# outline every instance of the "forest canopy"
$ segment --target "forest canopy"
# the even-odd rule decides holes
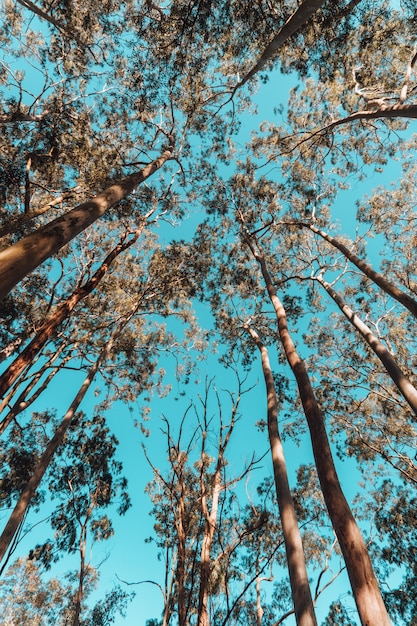
[[[412,0],[143,1],[7,0],[1,5],[0,110],[0,435],[1,472],[0,601],[4,624],[95,626],[114,624],[157,626],[344,626],[417,626],[417,438],[416,322],[417,318],[416,220],[417,8]]]

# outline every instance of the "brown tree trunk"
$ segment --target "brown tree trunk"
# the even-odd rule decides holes
[[[50,319],[41,326],[32,340],[26,347],[10,365],[0,377],[0,398],[3,398],[11,386],[17,379],[27,366],[31,364],[35,355],[39,353],[42,348],[53,335],[59,326],[70,314],[77,304],[94,290],[105,275],[114,259],[120,254],[136,242],[145,225],[142,225],[135,233],[133,237],[127,241],[121,241],[107,256],[101,265],[90,280],[75,289],[71,295],[57,307]],[[0,411],[4,408],[1,404]]]
[[[184,527],[185,515],[185,483],[183,473],[183,468],[181,465],[180,474],[178,477],[180,488],[180,496],[178,502],[178,511],[175,520],[177,530],[178,544],[178,553],[176,579],[178,594],[178,626],[187,626],[187,606],[185,585],[186,575],[186,535]]]
[[[325,503],[343,555],[362,626],[392,626],[386,611],[365,543],[341,488],[335,467],[328,439],[323,416],[315,396],[305,364],[298,354],[289,332],[285,310],[276,293],[263,255],[256,251],[251,240],[245,239],[260,266],[270,299],[276,314],[280,339],[288,362],[296,380],[302,404],[309,428],[315,462]]]
[[[104,353],[102,353],[92,367],[56,431],[54,435],[47,445],[29,481],[23,490],[17,503],[0,537],[0,561],[2,560],[26,512],[30,505],[31,500],[35,493],[57,449],[61,444],[68,429],[72,421],[74,415],[91,384],[97,371]]]
[[[417,415],[417,390],[405,375],[390,352],[376,336],[372,332],[369,328],[345,302],[337,292],[322,278],[315,278],[325,289],[346,317],[357,330],[383,364],[387,372],[415,414]]]
[[[245,326],[261,353],[262,366],[267,392],[267,415],[269,437],[273,466],[275,485],[285,545],[293,601],[297,626],[317,626],[317,622],[309,584],[302,542],[289,485],[284,452],[279,432],[278,421],[278,400],[273,375],[270,364],[268,351],[255,330],[248,325]]]
[[[201,551],[200,581],[198,615],[197,622],[198,626],[209,626],[208,604],[209,594],[209,586],[211,571],[211,549],[217,518],[219,500],[219,496],[221,491],[221,466],[218,461],[214,478],[214,482],[212,492],[212,501],[210,513],[208,510],[205,493],[204,484],[202,494],[203,510],[205,517],[205,525]]]
[[[146,166],[142,171],[133,173],[88,201],[83,203],[4,250],[0,252],[0,299],[5,297],[15,285],[21,281],[25,276],[54,254],[95,221],[101,217],[111,208],[159,169],[166,161],[172,157],[172,147],[170,147],[157,159]]]
[[[341,252],[349,260],[369,278],[389,295],[398,301],[405,307],[417,318],[417,301],[388,280],[381,274],[373,269],[370,265],[362,260],[356,255],[349,250],[349,248],[335,238],[311,224],[299,223],[304,227],[308,228],[313,232],[317,234]]]
[[[2,560],[24,516],[30,505],[31,500],[37,489],[57,449],[62,443],[75,413],[92,383],[102,361],[106,359],[111,350],[115,340],[125,326],[130,320],[136,312],[139,305],[137,305],[121,319],[119,324],[108,340],[88,374],[71,404],[64,417],[52,438],[48,443],[31,477],[23,490],[17,503],[0,537],[0,561]]]
[[[44,363],[34,376],[31,376],[28,383],[21,392],[11,408],[4,418],[0,422],[0,437],[4,432],[17,415],[29,407],[45,390],[54,377],[65,365],[71,357],[70,353],[65,356],[59,365],[53,366],[52,364],[61,353],[67,344],[61,344],[54,354],[50,356],[48,360]],[[41,384],[37,386],[43,375],[49,371],[49,372]],[[8,395],[7,400],[7,405],[11,401]],[[31,393],[36,386],[36,390]]]
[[[84,594],[84,581],[86,572],[85,561],[86,537],[86,525],[83,525],[81,529],[80,539],[79,543],[80,561],[77,592],[76,595],[74,613],[72,624],[72,626],[79,626],[80,622],[82,603],[83,598]]]
[[[208,430],[207,415],[207,406],[205,402],[204,407],[204,419],[201,450],[201,468],[200,479],[201,501],[202,509],[205,520],[205,524],[201,552],[199,600],[197,622],[197,626],[209,626],[208,602],[209,598],[209,587],[212,568],[211,549],[217,522],[219,502],[221,492],[224,487],[222,483],[222,469],[224,465],[225,452],[234,428],[237,404],[233,406],[231,420],[227,429],[225,436],[223,436],[224,429],[222,419],[220,423],[218,450],[215,470],[211,490],[211,505],[210,510],[207,501],[207,487],[204,481],[204,473],[205,463],[204,459],[206,452],[205,444]]]
[[[307,22],[322,5],[324,5],[326,0],[305,0],[289,18],[265,49],[261,56],[255,65],[241,80],[235,88],[235,91],[247,82],[266,65],[266,64],[276,53],[281,46]]]

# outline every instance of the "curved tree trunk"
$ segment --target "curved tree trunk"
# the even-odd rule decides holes
[[[372,332],[369,328],[345,302],[337,292],[325,281],[321,277],[315,278],[325,289],[346,317],[365,340],[370,347],[383,364],[387,372],[417,417],[417,390],[405,375],[390,352],[376,336]]]
[[[322,413],[315,396],[305,364],[298,354],[288,328],[285,310],[276,293],[263,255],[256,250],[251,240],[247,237],[246,242],[260,266],[270,299],[276,314],[280,339],[288,362],[296,380],[302,404],[309,428],[315,462],[324,500],[344,558],[357,608],[362,626],[392,626],[390,622],[363,538],[344,495],[337,475]]]
[[[278,425],[278,400],[273,375],[270,364],[268,351],[255,330],[248,325],[244,326],[250,334],[261,354],[262,366],[267,392],[267,402],[268,430],[273,466],[275,485],[285,545],[293,601],[297,626],[317,626],[317,624],[311,592],[309,585],[304,553],[301,536],[290,490],[283,447],[280,437]]]
[[[143,182],[159,169],[166,161],[172,157],[173,148],[169,147],[159,158],[150,163],[142,171],[133,173],[91,199],[79,205],[70,211],[0,252],[0,299],[5,297],[24,277],[63,247],[95,221],[104,215],[109,209],[131,193],[137,186]]]

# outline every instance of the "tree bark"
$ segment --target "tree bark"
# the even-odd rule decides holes
[[[32,340],[20,354],[14,360],[0,377],[0,398],[3,398],[11,386],[17,379],[27,366],[31,364],[35,355],[39,353],[42,348],[53,335],[59,326],[70,314],[77,304],[94,290],[107,272],[111,264],[119,255],[136,242],[144,227],[144,223],[136,232],[132,238],[127,241],[121,241],[108,255],[89,281],[78,287],[74,291],[70,296],[57,307],[50,319],[41,326]],[[0,405],[0,412],[4,409],[3,405]]]
[[[326,0],[305,0],[293,14],[289,18],[279,31],[270,42],[255,65],[240,81],[234,90],[235,92],[247,82],[266,65],[266,64],[274,55],[281,46],[309,20],[320,7],[324,4]]]
[[[0,563],[3,558],[20,524],[21,523],[33,497],[58,447],[63,443],[65,435],[79,406],[93,381],[96,374],[103,360],[105,360],[110,353],[115,340],[125,326],[137,311],[138,304],[130,312],[123,316],[118,326],[112,334],[103,348],[94,364],[90,369],[84,381],[63,418],[55,433],[47,445],[37,464],[31,477],[22,492],[18,501],[7,522],[3,532],[0,537]]]
[[[177,575],[178,605],[178,626],[187,626],[187,608],[185,584],[186,576],[186,535],[184,526],[185,516],[185,492],[186,488],[183,473],[182,465],[178,477],[180,488],[180,495],[178,499],[178,511],[175,517],[175,522],[177,531],[178,543]]]
[[[200,580],[198,613],[197,622],[198,626],[209,626],[208,604],[209,594],[209,586],[211,571],[211,548],[217,520],[219,497],[222,489],[221,480],[221,470],[225,446],[221,445],[219,451],[214,478],[211,497],[212,497],[211,509],[209,512],[207,503],[206,490],[203,479],[203,469],[202,469],[201,482],[202,506],[203,512],[205,519],[205,524],[201,552]],[[204,439],[205,435],[203,435],[202,457],[204,454]],[[204,459],[202,459],[202,468],[204,467]]]
[[[72,421],[74,415],[91,384],[97,372],[104,353],[103,351],[87,375],[87,376],[70,406],[54,435],[47,445],[29,481],[23,490],[17,503],[0,537],[0,561],[2,560],[19,526],[23,519],[32,499],[57,449],[63,441],[66,433]]]
[[[252,241],[247,237],[247,243],[260,266],[268,293],[276,314],[280,339],[288,362],[296,380],[302,404],[309,428],[315,462],[324,500],[344,558],[358,612],[362,626],[392,626],[389,619],[363,538],[344,495],[336,471],[325,426],[323,415],[315,397],[306,366],[298,354],[289,332],[285,310],[275,291],[264,256],[254,248]]]
[[[5,297],[15,285],[21,281],[25,276],[54,254],[95,221],[104,215],[109,209],[131,193],[135,188],[163,166],[166,161],[172,157],[173,147],[169,146],[160,157],[147,165],[143,170],[131,174],[119,182],[113,185],[90,200],[83,203],[4,250],[0,252],[0,299]]]
[[[405,375],[390,352],[376,336],[372,332],[370,329],[344,301],[340,295],[321,277],[315,278],[324,288],[338,306],[345,316],[358,331],[382,363],[394,383],[417,417],[417,390]]]
[[[86,525],[87,521],[81,528],[80,538],[79,542],[80,564],[78,576],[78,584],[75,602],[74,616],[73,617],[72,626],[79,626],[80,622],[82,603],[83,598],[84,594],[84,583],[86,572],[85,560],[86,538],[86,534],[87,530]]]
[[[248,325],[244,325],[260,351],[263,371],[267,393],[267,414],[268,430],[273,466],[275,485],[285,545],[293,601],[297,626],[317,626],[317,624],[311,592],[309,585],[303,546],[289,485],[284,452],[279,432],[278,421],[278,400],[267,348],[261,340],[257,332]]]
[[[327,233],[321,230],[312,224],[308,224],[300,222],[301,226],[308,228],[313,232],[318,235],[340,251],[350,261],[385,292],[399,302],[411,312],[413,316],[417,318],[417,301],[388,280],[381,274],[373,269],[370,265],[362,260],[356,255],[346,246],[341,242]]]

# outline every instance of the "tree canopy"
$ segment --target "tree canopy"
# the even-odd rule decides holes
[[[0,538],[0,597],[8,623],[94,625],[131,622],[156,626],[321,625],[416,626],[415,522],[417,381],[416,374],[417,285],[415,164],[417,103],[417,8],[412,0],[281,0],[277,1],[109,0],[102,2],[6,0],[2,6],[0,77],[0,403],[2,526]],[[128,552],[152,554],[152,570],[129,561]],[[133,540],[117,533],[125,517],[136,529]],[[146,603],[145,588],[158,594],[153,607]],[[111,572],[112,583],[102,582],[101,571]]]

